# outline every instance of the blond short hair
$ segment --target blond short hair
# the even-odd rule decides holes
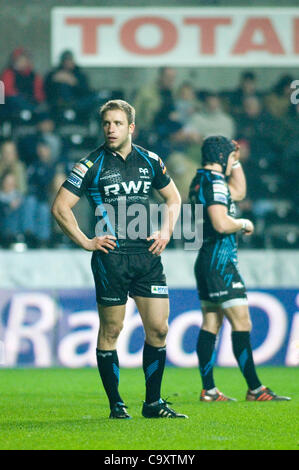
[[[100,114],[102,121],[104,115],[107,111],[114,110],[120,110],[124,112],[126,114],[129,125],[135,122],[135,108],[125,101],[123,100],[117,99],[115,100],[111,100],[105,103],[100,109]]]

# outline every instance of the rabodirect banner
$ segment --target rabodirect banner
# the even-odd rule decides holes
[[[0,304],[0,362],[2,367],[14,367],[21,366],[44,367],[58,366],[71,367],[96,366],[95,350],[99,321],[96,306],[94,289],[60,290],[2,290]],[[299,295],[297,289],[268,289],[266,290],[250,290],[248,294],[253,327],[251,336],[256,364],[265,364],[295,366],[299,366]],[[195,289],[170,289],[170,303],[171,309],[167,342],[167,364],[182,367],[197,367],[197,359],[195,350],[197,338],[202,319],[200,306]],[[144,335],[141,320],[133,300],[129,299],[127,304],[125,324],[118,342],[118,351],[121,367],[139,367],[142,363],[142,352],[144,341]],[[217,357],[216,364],[223,366],[236,366],[231,347],[231,328],[226,319],[217,342]]]

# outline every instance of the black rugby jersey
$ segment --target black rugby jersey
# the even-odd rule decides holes
[[[95,232],[97,236],[108,234],[115,235],[117,247],[111,253],[134,253],[147,252],[151,243],[145,239],[151,234],[150,211],[149,197],[151,188],[159,190],[167,186],[171,180],[160,157],[154,153],[133,144],[131,152],[125,159],[120,155],[103,145],[99,147],[75,164],[70,174],[62,186],[80,198],[85,193],[93,208],[97,222],[97,226]]]
[[[232,217],[236,217],[236,207],[234,202],[231,197],[229,187],[223,174],[212,170],[203,169],[199,169],[191,183],[190,187],[189,196],[191,204],[203,204],[203,242],[207,242],[216,241],[220,239],[228,239],[235,244],[236,242],[236,234],[221,234],[214,229],[207,211],[208,207],[212,205],[219,204],[226,206],[228,210],[228,215]]]

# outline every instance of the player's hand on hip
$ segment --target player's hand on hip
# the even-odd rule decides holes
[[[154,241],[150,247],[149,250],[153,254],[158,256],[162,253],[169,241],[169,237],[163,236],[162,235],[160,231],[156,231],[146,239],[149,241],[154,240]]]
[[[114,240],[117,238],[111,235],[106,235],[104,236],[99,236],[89,240],[87,246],[84,248],[88,251],[101,251],[105,253],[109,253],[109,250],[114,250],[116,246],[116,244]]]
[[[242,219],[243,224],[242,231],[244,234],[245,235],[251,235],[254,231],[254,226],[252,222],[248,219]]]

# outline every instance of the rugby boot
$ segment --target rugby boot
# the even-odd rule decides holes
[[[131,416],[127,413],[126,408],[127,408],[125,404],[120,402],[117,402],[113,407],[111,410],[109,418],[112,419],[131,419]]]
[[[267,387],[263,386],[260,391],[256,393],[250,392],[252,391],[248,390],[246,396],[246,401],[289,401],[292,399],[289,397],[276,395],[272,390]]]
[[[200,401],[207,402],[217,402],[234,402],[237,400],[236,399],[225,396],[224,394],[217,389],[216,390],[216,391],[212,393],[203,389],[200,395]]]
[[[168,405],[172,403],[165,401],[167,400],[160,399],[160,400],[152,404],[147,404],[144,402],[142,410],[142,415],[146,418],[188,418],[188,416],[183,414],[178,413],[168,406]]]

